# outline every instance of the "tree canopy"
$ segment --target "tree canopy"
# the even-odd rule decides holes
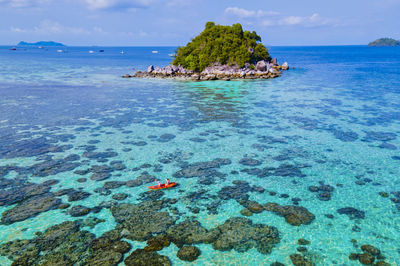
[[[230,26],[217,25],[213,22],[207,22],[204,29],[201,33],[185,46],[177,48],[177,55],[171,64],[180,65],[188,69],[196,71],[201,71],[215,63],[226,64],[232,65],[236,64],[241,68],[247,63],[254,64],[258,61],[271,58],[266,48],[261,42],[261,37],[254,31],[243,31],[241,24],[237,23]]]

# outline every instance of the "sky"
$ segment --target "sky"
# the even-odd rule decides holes
[[[303,45],[352,45],[365,44],[381,37],[391,37],[400,40],[400,0],[338,0],[332,1],[310,0],[283,0],[279,1],[263,0],[241,1],[235,0],[170,0],[166,1],[156,0],[0,0],[0,44],[12,45],[22,41],[34,42],[42,40],[49,40],[61,42],[67,45],[130,46],[175,46],[184,45],[192,38],[202,31],[207,21],[213,21],[218,24],[229,25],[240,22],[245,30],[255,30],[262,38],[263,43],[268,46]]]

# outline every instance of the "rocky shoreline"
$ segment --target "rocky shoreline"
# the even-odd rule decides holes
[[[212,66],[207,67],[201,72],[196,72],[185,68],[181,66],[170,65],[162,68],[151,65],[148,67],[147,71],[138,71],[132,75],[127,74],[121,77],[126,78],[165,78],[187,80],[197,81],[212,80],[224,80],[228,81],[234,79],[264,79],[275,78],[281,76],[283,70],[289,70],[289,64],[286,62],[281,65],[278,64],[276,58],[269,61],[264,60],[258,61],[256,65],[252,65],[248,63],[245,66],[241,68],[236,65],[231,66],[227,65],[222,65],[217,63]]]

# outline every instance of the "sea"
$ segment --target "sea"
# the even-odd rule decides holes
[[[270,47],[269,52],[279,63],[288,62],[290,69],[277,78],[265,80],[206,81],[198,82],[161,79],[121,78],[125,74],[147,69],[148,65],[163,66],[170,64],[175,47],[79,47],[21,48],[10,50],[11,46],[0,46],[0,265],[57,265],[139,265],[143,262],[179,265],[361,265],[360,261],[400,264],[400,47],[336,46]],[[149,190],[158,180],[163,184],[167,178],[178,185],[169,189]],[[154,248],[154,239],[162,239],[169,243]],[[116,249],[117,244],[126,247]]]

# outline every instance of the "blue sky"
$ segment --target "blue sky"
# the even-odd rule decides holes
[[[0,0],[0,44],[15,44],[22,40],[28,41],[51,40],[62,42],[68,45],[100,45],[133,46],[183,45],[200,32],[208,20],[221,24],[242,23],[244,29],[255,30],[262,38],[265,45],[324,45],[363,44],[380,37],[392,37],[400,40],[400,0],[340,0],[332,1],[310,0],[255,1],[215,0],[170,0],[166,1],[156,0]]]

